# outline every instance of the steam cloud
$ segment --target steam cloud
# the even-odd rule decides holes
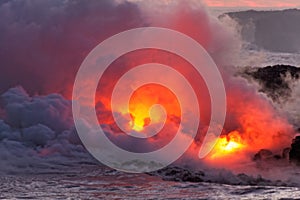
[[[56,164],[61,162],[77,162],[82,159],[82,161],[87,160],[92,161],[82,146],[80,141],[76,134],[73,124],[71,112],[71,102],[64,99],[61,95],[55,94],[51,94],[47,96],[39,96],[31,97],[20,87],[10,89],[1,95],[1,106],[5,112],[5,116],[0,122],[0,146],[1,152],[0,156],[1,160],[0,168],[2,173],[34,172],[38,168],[40,173],[44,170],[56,169]],[[72,159],[77,158],[73,161]]]
[[[228,57],[233,56],[235,51],[239,46],[239,42],[234,39],[230,31],[224,27],[215,19],[210,17],[203,5],[192,1],[188,3],[179,1],[171,3],[167,9],[158,3],[145,2],[131,3],[124,1],[117,2],[108,0],[96,1],[73,1],[47,0],[15,1],[0,2],[0,42],[1,90],[0,129],[0,168],[3,173],[19,171],[18,169],[33,171],[32,167],[36,167],[41,170],[45,167],[53,166],[60,161],[68,163],[88,161],[94,162],[83,148],[77,136],[74,128],[71,110],[71,104],[69,100],[75,75],[81,63],[90,50],[106,38],[121,31],[142,26],[160,26],[174,29],[189,35],[203,45],[213,58],[223,74],[228,94],[229,112],[224,131],[226,133],[236,130],[252,145],[251,153],[263,147],[278,150],[287,146],[293,136],[293,127],[269,104],[269,100],[264,95],[259,95],[255,89],[242,80],[232,76]],[[129,65],[137,63],[128,56],[121,60],[121,64]],[[141,63],[154,58],[146,54],[140,53]],[[197,155],[198,143],[196,142],[190,151],[193,155]],[[104,115],[106,111],[102,101],[98,105],[100,112]],[[185,73],[193,79],[192,72],[187,69]],[[116,138],[112,129],[108,129],[109,134]],[[109,77],[103,81],[109,85]],[[267,143],[263,142],[265,138],[271,138]],[[249,127],[257,129],[250,132]],[[19,84],[23,87],[13,87]],[[185,63],[182,67],[189,67]],[[141,145],[135,148],[142,148]],[[116,139],[122,140],[122,137]]]
[[[42,2],[37,0],[30,1],[1,1],[0,6],[0,28],[1,34],[0,38],[1,48],[0,58],[1,72],[1,85],[0,89],[2,92],[15,85],[22,85],[26,90],[32,94],[46,94],[55,92],[66,95],[70,95],[74,78],[77,71],[81,63],[90,50],[106,38],[121,31],[144,25],[144,21],[137,6],[132,3],[115,3],[114,1],[104,0],[101,1],[93,0],[88,3],[83,1],[71,1],[47,0]]]

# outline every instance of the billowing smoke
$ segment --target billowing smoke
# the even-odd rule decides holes
[[[1,1],[0,6],[0,28],[1,34],[0,39],[1,47],[0,51],[1,81],[0,91],[4,91],[13,86],[22,85],[26,90],[32,94],[46,94],[55,92],[63,94],[70,97],[73,82],[77,71],[81,63],[85,57],[95,46],[108,37],[112,35],[128,29],[146,25],[137,6],[132,3],[115,3],[114,1],[104,0],[99,1],[93,0],[88,2],[80,1],[71,1],[47,0],[45,1],[31,0],[29,1]]]
[[[261,149],[266,148],[278,153],[289,145],[294,133],[293,129],[284,116],[279,114],[265,95],[259,94],[255,88],[248,84],[245,80],[232,75],[231,61],[240,43],[235,39],[230,30],[220,24],[218,20],[210,16],[201,3],[176,1],[165,4],[154,3],[150,1],[136,3],[108,1],[43,1],[34,0],[30,1],[5,1],[0,4],[0,39],[1,91],[6,91],[1,95],[0,126],[0,146],[1,170],[10,166],[15,168],[36,166],[40,168],[62,162],[73,163],[85,160],[93,161],[84,149],[76,135],[71,110],[70,94],[76,73],[81,63],[90,50],[106,38],[121,31],[142,26],[159,26],[173,29],[188,35],[200,43],[212,57],[217,64],[223,76],[227,93],[228,113],[222,136],[227,138],[227,142],[232,140],[244,148],[237,148],[238,154],[228,152],[228,159],[237,162],[241,160],[250,162],[255,153]],[[159,137],[141,144],[126,139],[112,121],[108,95],[121,74],[134,66],[151,62],[157,62],[172,66],[183,74],[191,83],[197,92],[197,96],[200,100],[201,120],[200,128],[197,138],[187,154],[188,158],[197,159],[199,148],[210,118],[210,103],[208,91],[201,77],[194,74],[195,70],[184,60],[178,57],[170,58],[171,54],[161,51],[150,49],[132,54],[124,55],[114,62],[99,83],[100,87],[98,91],[96,108],[100,123],[106,126],[107,135],[113,140],[124,144],[124,148],[139,152],[153,148],[152,143],[160,139]],[[216,168],[219,164],[220,160],[209,159]],[[178,120],[176,114],[169,119],[176,124]],[[17,85],[23,86],[6,90]],[[171,139],[170,135],[161,139]],[[212,158],[219,152],[213,152]],[[158,146],[165,143],[160,141]]]
[[[60,94],[51,94],[47,96],[40,96],[30,97],[23,88],[17,87],[10,89],[1,95],[1,107],[4,111],[5,115],[0,122],[0,147],[1,151],[0,156],[1,160],[0,167],[1,173],[15,173],[34,172],[43,173],[43,171],[55,170],[61,167],[59,163],[74,164],[86,160],[90,162],[93,161],[84,149],[73,127],[73,121],[71,113],[71,101],[64,99]]]

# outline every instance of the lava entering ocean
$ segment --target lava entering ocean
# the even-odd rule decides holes
[[[214,159],[222,158],[223,159],[229,155],[233,154],[238,151],[242,151],[245,147],[245,145],[244,145],[241,137],[239,132],[235,131],[226,135],[220,136],[215,145],[210,157],[209,158],[213,160]]]
[[[233,69],[227,66],[228,62],[222,59],[234,42],[232,38],[227,36],[228,30],[208,17],[207,13],[200,8],[196,14],[185,10],[190,6],[186,5],[179,8],[175,6],[179,17],[174,18],[169,12],[164,18],[170,19],[169,25],[163,25],[191,36],[206,48],[217,64],[222,74],[225,84],[227,95],[227,115],[224,127],[221,127],[222,133],[213,150],[208,156],[206,160],[212,163],[242,161],[240,159],[251,160],[254,154],[261,149],[269,149],[280,154],[283,148],[289,147],[295,132],[292,125],[290,125],[286,117],[280,114],[265,95],[259,93],[255,87],[248,84],[246,80],[232,75]],[[96,96],[98,119],[100,124],[107,124],[111,126],[112,135],[124,135],[114,122],[111,105],[111,93],[119,78],[125,73],[136,66],[148,63],[160,63],[170,66],[181,73],[191,84],[199,101],[197,102],[188,101],[191,106],[198,106],[201,113],[198,133],[190,149],[187,153],[196,159],[205,134],[209,126],[211,111],[211,105],[210,96],[203,79],[187,61],[171,53],[153,49],[146,49],[132,52],[122,56],[113,62],[100,79]],[[125,101],[119,104],[114,112],[118,112],[124,119],[124,126],[136,132],[142,132],[152,125],[165,123],[160,133],[142,144],[154,143],[161,139],[158,146],[162,146],[174,136],[182,115],[188,113],[181,113],[179,103],[173,93],[166,88],[158,85],[146,85],[134,91],[129,104]],[[123,139],[123,143],[128,143],[131,149],[140,148],[135,142]],[[133,85],[136,80],[147,76],[147,74],[139,74],[132,78]],[[166,74],[154,74],[158,77],[172,79]],[[221,30],[225,31],[223,37],[215,33]],[[164,23],[161,21],[157,22],[153,17],[153,25]],[[183,24],[181,16],[190,24]],[[154,106],[160,104],[164,109]],[[182,87],[179,81],[177,87]],[[125,85],[122,87],[131,87],[131,85]],[[199,15],[201,20],[198,24]],[[228,47],[225,54],[225,47]]]
[[[222,134],[216,143],[215,147],[205,160],[211,163],[218,163],[223,162],[232,164],[232,163],[244,161],[251,161],[255,153],[262,149],[269,149],[280,154],[283,149],[290,146],[294,132],[294,130],[285,117],[279,114],[268,98],[262,94],[258,93],[254,87],[249,85],[244,79],[230,76],[225,72],[223,72],[227,94],[227,118],[222,130]],[[173,66],[179,71],[186,76],[188,80],[192,80],[193,85],[196,89],[199,102],[188,102],[193,106],[199,106],[201,114],[198,133],[190,149],[187,154],[188,154],[196,159],[201,145],[202,139],[207,130],[208,123],[210,119],[210,100],[207,94],[207,89],[203,83],[201,77],[195,75],[190,64],[173,55],[155,50],[148,50],[144,51],[134,52],[122,57],[118,61],[114,62],[106,72],[106,76],[99,83],[98,92],[96,96],[96,100],[100,106],[96,107],[98,111],[99,124],[110,124],[113,130],[118,134],[123,131],[119,129],[115,129],[116,125],[111,112],[111,99],[107,97],[116,83],[119,77],[125,71],[137,65],[150,61],[155,62],[161,62]],[[164,128],[159,133],[145,142],[160,148],[173,138],[183,113],[180,110],[180,105],[175,94],[168,89],[158,84],[149,84],[141,87],[134,91],[127,106],[126,101],[118,105],[117,111],[125,118],[129,115],[129,120],[123,120],[126,127],[142,134],[150,126],[160,124],[164,124]],[[132,77],[133,84],[137,79],[141,79],[148,74],[138,74]],[[121,142],[128,143],[133,147],[140,148],[135,142],[128,142],[126,139]],[[168,74],[155,74],[163,79],[168,77]],[[161,105],[164,109],[154,107],[158,104]],[[115,73],[115,68],[119,69],[119,74]],[[182,87],[179,81],[176,87]],[[159,145],[154,145],[157,141]],[[101,84],[105,86],[100,88]],[[133,54],[136,56],[132,59]]]
[[[192,138],[192,143],[182,156],[174,164],[181,168],[167,167],[166,173],[174,178],[165,180],[205,182],[228,184],[244,184],[248,187],[219,185],[217,189],[221,189],[235,198],[246,191],[250,196],[270,193],[269,187],[251,187],[247,185],[299,185],[299,169],[294,171],[293,160],[300,162],[300,136],[291,143],[295,133],[294,128],[268,96],[275,97],[284,93],[270,94],[281,85],[286,69],[279,66],[276,73],[269,67],[257,76],[264,84],[272,88],[264,94],[255,85],[239,76],[233,66],[254,66],[262,66],[266,63],[297,62],[298,55],[264,52],[247,45],[247,53],[240,49],[242,42],[229,27],[237,25],[236,22],[224,25],[229,19],[225,17],[222,22],[215,18],[197,1],[169,1],[168,5],[155,5],[157,1],[139,1],[133,4],[126,0],[72,1],[32,0],[34,1],[1,1],[0,8],[1,49],[0,54],[1,71],[0,102],[0,174],[8,174],[13,190],[19,198],[24,184],[41,176],[37,188],[33,183],[28,185],[40,190],[49,185],[48,177],[57,182],[57,190],[65,192],[59,183],[66,182],[72,196],[75,187],[70,187],[70,178],[78,180],[76,189],[83,190],[82,184],[87,185],[81,179],[87,177],[95,181],[95,185],[99,185],[99,178],[109,180],[106,188],[100,183],[100,193],[123,196],[124,188],[119,182],[129,182],[128,198],[133,198],[130,192],[139,188],[142,194],[153,186],[156,194],[162,191],[155,186],[159,183],[168,197],[173,191],[175,184],[162,181],[140,187],[138,177],[143,183],[145,175],[130,175],[107,169],[99,163],[106,164],[102,159],[95,160],[89,153],[90,149],[99,149],[99,154],[114,159],[130,169],[139,171],[145,165],[134,157],[132,162],[123,162],[122,158],[128,158],[113,151],[105,146],[109,140],[121,149],[142,157],[149,152],[156,152],[172,142],[178,129],[186,133],[191,133],[189,126],[180,127],[181,121],[189,125],[184,116],[191,116],[197,107],[200,112],[197,135],[193,139],[190,134],[184,134],[188,139]],[[80,65],[91,50],[105,39],[126,30],[150,26],[169,28],[186,34],[202,45],[217,65],[224,79],[227,96],[227,114],[224,126],[212,122],[215,130],[223,130],[210,154],[205,159],[199,159],[199,152],[211,120],[212,106],[210,95],[203,79],[189,62],[175,54],[153,49],[147,49],[131,52],[115,60],[104,73],[99,82],[98,93],[91,98],[96,101],[89,107],[96,108],[97,119],[93,121],[85,120],[87,140],[93,142],[91,146],[85,145],[78,130],[74,125],[73,100],[71,94],[76,74]],[[136,74],[132,78],[132,83],[121,85],[119,104],[112,108],[111,101],[112,92],[120,77],[135,67],[146,63],[160,63],[175,69],[186,78],[196,93],[196,102],[189,99],[182,83],[167,73],[152,72]],[[283,16],[272,21],[274,13],[252,11],[240,14],[230,14],[242,17],[249,14],[256,19],[250,28],[250,37],[255,25],[259,25],[259,34],[263,39],[259,43],[272,40],[276,41],[276,37],[291,36],[289,31],[273,31],[277,36],[268,38],[271,29],[277,30],[279,21],[290,21],[288,15],[294,15],[298,10],[274,12]],[[179,183],[177,188],[180,194],[184,193],[184,198],[197,198],[206,190],[210,198],[216,185],[198,183],[194,185]],[[298,80],[298,88],[291,97],[292,103],[285,104],[281,111],[289,110],[295,117],[294,125],[300,125],[299,105],[300,85]],[[135,88],[136,81],[145,79],[151,75],[170,82],[181,92],[177,93],[162,85],[150,84]],[[182,137],[162,158],[162,162],[176,154],[186,139]],[[122,92],[129,88],[134,88],[132,95],[127,100],[122,98]],[[93,128],[94,121],[102,126],[105,134],[97,134]],[[6,177],[1,175],[4,188],[0,195],[5,196],[8,190]],[[244,29],[237,28],[249,39],[249,24],[244,22]],[[252,170],[263,177],[275,181],[271,183],[256,176],[252,178]],[[133,45],[139,38],[139,34],[135,41],[124,40],[122,45]],[[187,102],[181,105],[175,94],[179,94]],[[291,30],[299,25],[297,18],[293,18]],[[299,35],[294,34],[291,44],[296,44]],[[181,106],[189,106],[188,112],[182,112]],[[94,193],[89,183],[85,191]],[[181,192],[183,185],[188,186],[188,192]],[[180,42],[170,39],[173,46]],[[195,56],[199,56],[198,51],[191,51]],[[117,186],[116,194],[110,188]],[[115,123],[116,115],[121,125]],[[275,190],[281,193],[282,188],[277,187]],[[91,81],[90,77],[86,77],[86,83]],[[248,17],[240,22],[250,21]],[[28,193],[24,198],[34,196]],[[273,48],[277,44],[268,43]],[[86,89],[85,84],[81,84],[82,89]],[[190,49],[182,47],[183,52]],[[119,45],[113,45],[116,51]],[[132,135],[124,134],[128,130]],[[157,134],[149,135],[154,130]],[[260,18],[265,18],[261,24]],[[201,193],[194,193],[196,189]]]

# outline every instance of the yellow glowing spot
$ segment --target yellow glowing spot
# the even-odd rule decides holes
[[[132,128],[133,130],[137,131],[141,131],[145,128],[144,127],[137,125],[133,125]]]
[[[238,132],[232,132],[226,136],[220,137],[217,142],[210,157],[210,158],[214,159],[215,158],[220,158],[233,153],[242,149],[245,147],[243,143],[242,145],[240,134],[239,136]]]
[[[237,143],[233,141],[230,141],[224,148],[225,151],[235,151],[233,150],[237,149],[243,145]]]
[[[128,125],[132,129],[139,132],[143,131],[146,126],[151,125],[163,124],[166,120],[167,112],[171,116],[179,116],[181,115],[179,103],[175,95],[167,88],[161,85],[151,83],[143,86],[135,90],[130,98],[129,105],[129,109],[127,113],[131,116],[131,120]]]
[[[145,128],[144,127],[150,124],[149,107],[148,105],[140,104],[136,104],[134,105],[130,105],[135,109],[131,109],[132,111],[130,114],[130,115],[132,119],[129,123],[130,127],[134,130],[137,131],[141,131]]]
[[[150,118],[148,117],[140,116],[136,117],[132,116],[133,120],[132,118],[132,121],[129,122],[129,124],[132,129],[136,131],[142,131],[146,125],[148,125],[150,122]]]

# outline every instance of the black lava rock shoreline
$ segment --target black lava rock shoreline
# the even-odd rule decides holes
[[[299,80],[300,74],[300,68],[298,67],[293,66],[289,65],[275,65],[273,66],[269,66],[262,68],[247,68],[244,72],[244,76],[249,79],[249,78],[259,83],[261,87],[260,92],[266,93],[273,101],[275,101],[279,102],[282,98],[286,98],[290,97],[292,90],[289,80],[295,81]]]

